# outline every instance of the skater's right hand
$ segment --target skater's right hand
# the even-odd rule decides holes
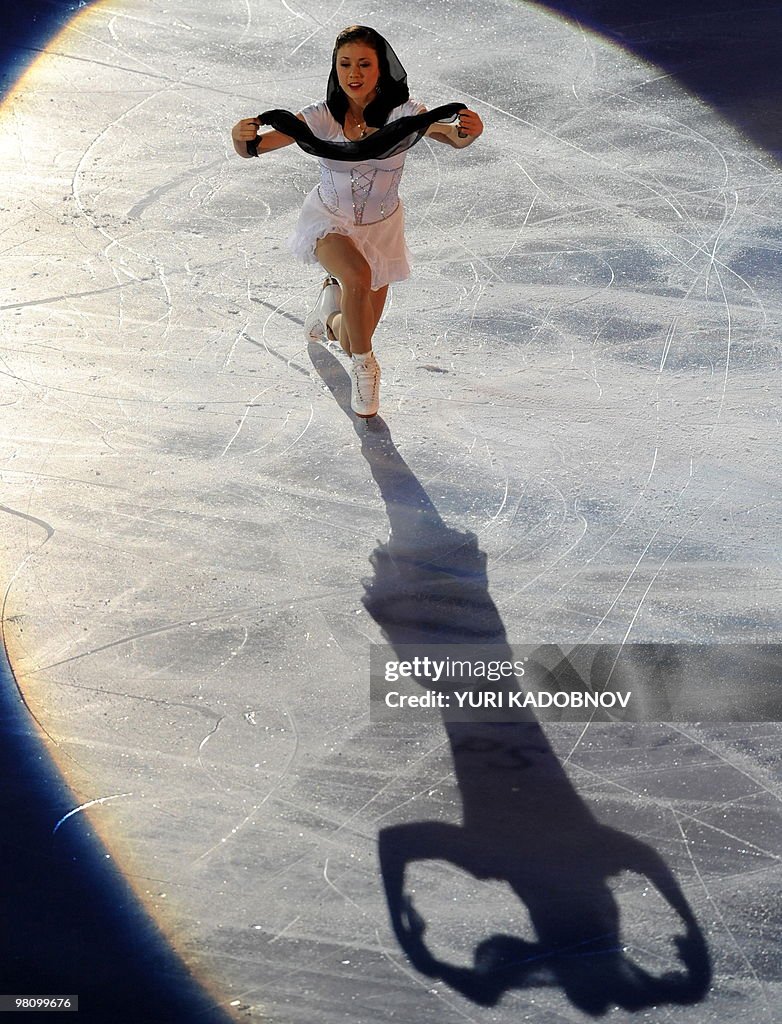
[[[260,123],[260,115],[242,119],[232,127],[232,140],[235,151],[239,156],[248,157],[270,152],[292,144],[296,141],[291,137],[275,130],[267,129],[259,134]],[[249,147],[254,152],[248,152],[248,143],[252,143],[258,138],[258,145]],[[303,121],[303,116],[299,112],[296,117]]]
[[[232,127],[232,139],[236,142],[246,142],[254,140],[257,136],[260,123],[257,117],[244,118]]]

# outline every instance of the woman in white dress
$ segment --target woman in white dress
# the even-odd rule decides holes
[[[409,277],[409,256],[404,237],[404,214],[397,190],[408,148],[425,135],[460,149],[470,144],[484,131],[479,115],[458,103],[430,111],[409,96],[404,69],[387,41],[372,28],[353,25],[339,33],[335,44],[326,101],[308,106],[294,116],[287,111],[273,111],[237,122],[232,131],[233,147],[242,158],[256,156],[297,142],[305,151],[319,157],[321,182],[306,198],[295,230],[288,241],[293,253],[305,263],[320,263],[328,273],[317,303],[305,321],[306,340],[335,339],[351,359],[351,407],[359,417],[375,416],[379,405],[380,369],[372,349],[372,338],[383,309],[389,284]],[[274,126],[258,135],[261,123]]]

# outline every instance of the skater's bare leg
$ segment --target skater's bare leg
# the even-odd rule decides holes
[[[379,289],[370,292],[370,301],[372,305],[374,322],[372,329],[373,335],[382,315],[388,290],[387,285]],[[341,312],[337,312],[328,317],[328,325],[329,334],[334,334],[333,341],[339,336],[340,326],[342,316]],[[350,354],[346,348],[347,354]]]
[[[379,315],[372,300],[370,267],[351,241],[345,235],[329,234],[318,241],[315,252],[318,260],[328,273],[339,281],[341,290],[341,313],[330,318],[331,329],[347,354],[361,355],[370,352],[372,345],[372,337]]]
[[[373,328],[373,334],[379,323],[385,305],[388,289],[387,285],[370,293],[370,300],[372,304],[374,321]]]

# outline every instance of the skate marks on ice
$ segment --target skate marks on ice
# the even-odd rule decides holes
[[[86,1024],[137,1024],[138,1020],[163,1021],[173,1024],[229,1024],[231,1019],[198,984],[174,953],[81,813],[86,807],[74,807],[74,797],[52,763],[39,731],[33,724],[0,648],[0,817],[4,825],[0,839],[0,872],[3,910],[0,928],[0,991],[33,994],[72,994],[79,997],[78,1019]],[[93,802],[102,803],[122,797],[118,793]]]
[[[393,930],[408,959],[422,975],[439,980],[479,1005],[494,1006],[507,990],[559,985],[574,1007],[598,1016],[614,1004],[632,1010],[668,1003],[694,1004],[705,996],[712,972],[704,934],[670,869],[650,845],[600,823],[575,789],[534,716],[522,711],[515,722],[498,724],[444,722],[462,809],[461,826],[439,820],[409,822],[380,829],[380,863]],[[389,541],[376,547],[370,560],[375,574],[365,582],[364,606],[403,659],[412,645],[421,652],[433,644],[495,644],[498,658],[512,660],[502,620],[489,592],[486,559],[474,535],[448,527],[394,445],[388,426],[380,416],[364,424],[349,411],[349,378],[334,357],[312,344],[309,358],[356,429],[366,461],[383,498],[390,524]],[[477,882],[492,880],[508,883],[530,923],[534,941],[507,934],[492,934],[475,947],[473,966],[460,966],[433,954],[423,938],[428,927],[406,886],[406,875],[415,862],[435,862],[460,869]],[[629,871],[654,885],[685,930],[670,943],[679,970],[650,972],[633,961],[622,937],[619,907],[608,880]],[[463,928],[467,922],[448,914],[446,905],[435,909],[434,920],[452,930]]]
[[[293,148],[268,161],[241,161],[231,153],[226,128],[248,109],[318,100],[339,14],[310,3],[161,6],[104,3],[64,50],[42,65],[34,92],[14,98],[3,158],[19,208],[3,234],[9,301],[2,368],[9,422],[3,469],[8,504],[55,530],[44,547],[38,527],[7,533],[10,634],[27,696],[58,741],[82,805],[119,792],[138,796],[91,806],[89,815],[160,919],[228,991],[289,1021],[394,1021],[400,1004],[421,1024],[485,1017],[444,983],[411,971],[388,926],[373,844],[381,828],[454,818],[453,756],[444,733],[406,738],[366,725],[366,649],[381,630],[360,603],[358,578],[389,517],[346,420],[303,367],[301,318],[318,284],[286,255],[284,241],[316,168]],[[407,162],[405,195],[416,276],[397,290],[377,340],[384,371],[383,414],[444,519],[479,537],[508,636],[551,636],[563,643],[644,639],[762,641],[779,634],[777,435],[779,168],[654,68],[529,4],[452,2],[448,14],[481,32],[454,36],[435,5],[392,3],[382,10],[389,36],[404,50],[416,94],[428,101],[473,96],[488,129],[480,143],[461,155],[422,143]],[[569,729],[548,729],[548,742],[600,822],[652,845],[670,866],[709,937],[715,982],[713,1002],[665,1009],[673,1018],[735,1017],[737,999],[752,1017],[770,1021],[779,934],[771,894],[778,879],[777,729],[756,727]],[[475,970],[474,953],[488,935],[517,935],[522,903],[491,886],[415,862],[407,870],[416,910],[428,923],[426,946],[438,963]],[[681,920],[631,873],[614,884],[633,959],[657,977],[676,965],[669,943]],[[529,1010],[530,993],[509,991],[490,1015],[514,1021]],[[535,992],[535,1014],[571,1011],[558,986]],[[455,950],[473,921],[487,930]],[[496,967],[506,948],[501,940],[486,956]],[[375,9],[360,5],[349,16],[371,21]]]
[[[782,102],[782,88],[777,70],[782,60],[782,16],[775,0],[766,0],[753,4],[751,15],[743,16],[740,30],[736,31],[736,8],[729,4],[721,8],[709,0],[654,0],[652,4],[640,0],[532,0],[540,7],[561,13],[576,22],[583,32],[598,32],[660,69],[660,77],[671,76],[701,99],[742,132],[779,159],[782,155]]]

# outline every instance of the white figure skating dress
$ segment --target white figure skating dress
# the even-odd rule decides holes
[[[340,233],[350,237],[371,268],[371,289],[376,290],[388,284],[406,279],[410,272],[410,254],[404,239],[404,210],[397,191],[407,155],[406,151],[386,159],[355,163],[318,158],[320,169],[320,182],[305,199],[296,228],[288,239],[288,245],[295,256],[307,264],[317,263],[315,248],[317,240],[330,233]],[[304,108],[301,113],[313,134],[319,138],[336,142],[348,141],[324,101]],[[386,124],[404,116],[420,114],[425,108],[423,104],[411,99],[390,111]]]

